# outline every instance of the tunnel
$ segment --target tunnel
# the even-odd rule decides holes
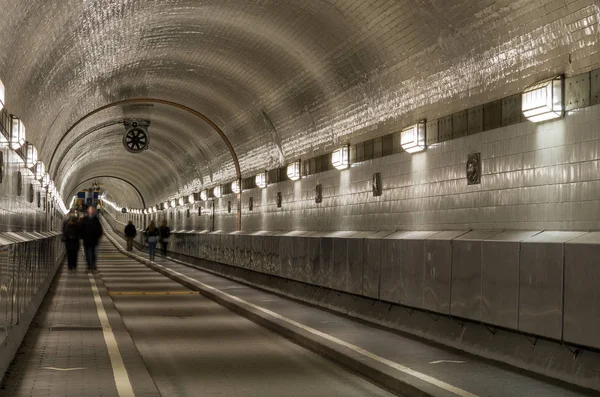
[[[600,2],[589,0],[0,0],[0,386],[0,396],[431,396],[439,397],[600,396]]]

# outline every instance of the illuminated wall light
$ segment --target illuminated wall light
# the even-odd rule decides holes
[[[164,204],[164,208],[165,210],[169,208],[169,203],[167,200]]]
[[[213,192],[214,196],[218,198],[222,197],[221,196],[221,185],[214,187]]]
[[[12,114],[11,119],[11,129],[9,142],[12,149],[15,150],[19,149],[25,142],[25,127],[21,120]]]
[[[188,200],[189,204],[194,204],[195,202],[195,196],[194,194],[190,194],[188,197]]]
[[[185,201],[183,197],[180,197],[178,201],[180,206],[183,206],[185,203]]]
[[[25,142],[25,164],[27,168],[31,168],[34,167],[38,160],[38,154],[37,150],[34,145],[29,142]]]
[[[237,194],[240,193],[240,185],[239,181],[236,180],[231,183],[231,190],[235,193]]]
[[[207,192],[208,191],[204,190],[200,193],[200,197],[202,201],[206,201],[208,196]]]
[[[38,160],[35,166],[35,172],[36,180],[42,182],[45,176],[45,168],[44,163],[40,160]]]
[[[563,76],[557,76],[536,83],[525,89],[522,95],[522,111],[524,116],[529,120],[533,122],[539,122],[562,117],[564,108],[563,103]]]
[[[154,211],[155,213],[161,210],[161,209],[160,205],[157,205],[154,207],[155,211]]]
[[[406,128],[401,131],[401,145],[402,149],[409,153],[414,153],[422,151],[426,149],[426,123],[424,119],[416,124]]]
[[[255,180],[256,187],[257,186],[261,188],[265,188],[266,187],[268,183],[267,176],[267,170],[256,175]]]
[[[171,200],[171,204],[170,202],[172,208],[175,208],[177,204],[175,199]]]
[[[301,162],[300,160],[296,160],[288,165],[287,168],[287,175],[290,179],[295,181],[300,179],[300,170]]]
[[[148,210],[146,209],[145,208],[143,212],[145,216],[146,215],[148,214]]]
[[[349,145],[345,145],[340,148],[336,150],[332,153],[332,164],[336,169],[341,170],[345,169],[349,167],[349,152],[350,150]]]

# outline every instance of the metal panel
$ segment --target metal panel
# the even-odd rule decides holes
[[[502,125],[502,99],[487,103],[483,105],[483,113],[484,111],[483,120],[483,128],[485,131],[501,127]]]
[[[266,272],[270,274],[279,276],[281,273],[281,267],[280,248],[281,242],[283,238],[277,235],[272,235],[274,236],[270,236],[270,254],[268,259],[267,264]]]
[[[598,260],[600,256],[600,232],[593,232],[565,243],[564,316],[563,339],[568,342],[600,349],[600,317],[599,313],[600,303],[599,285],[600,281],[600,264]]]
[[[468,130],[468,114],[466,110],[452,114],[452,137],[455,138],[462,137],[466,135]]]
[[[452,267],[451,290],[451,304],[450,311],[451,315],[473,320],[481,321],[481,276],[482,242],[483,240],[499,233],[498,231],[473,231],[458,237],[452,241]]]
[[[402,236],[409,234],[411,232],[398,232],[385,237],[381,242],[381,263],[380,294],[380,299],[400,304],[402,291],[402,269],[401,240]]]
[[[481,105],[468,109],[468,130],[467,132],[469,135],[481,132],[483,131],[483,105]]]
[[[364,262],[362,278],[362,295],[373,298],[379,298],[381,266],[381,239],[393,233],[394,232],[378,232],[366,237],[363,242],[363,262]]]
[[[439,142],[438,135],[438,121],[437,119],[435,120],[427,121],[426,126],[426,143],[427,145],[431,145]]]
[[[448,231],[441,232],[425,240],[424,287],[424,308],[431,311],[446,314],[450,314],[450,291],[452,256],[452,240],[467,232],[461,231]]]
[[[401,244],[402,265],[401,272],[401,281],[402,285],[401,294],[401,303],[405,305],[417,308],[424,308],[423,294],[425,247],[424,240],[440,232],[417,231],[419,232],[412,232],[402,237]]]
[[[594,70],[591,72],[590,81],[591,89],[590,100],[590,104],[593,105],[600,104],[600,69],[596,69],[598,70]]]
[[[279,276],[286,278],[292,278],[293,258],[293,244],[297,240],[294,236],[284,235],[279,237],[279,255],[280,263]]]
[[[347,249],[347,266],[346,271],[347,275],[345,284],[343,290],[350,293],[357,294],[362,294],[363,278],[363,267],[366,262],[364,262],[364,238],[368,235],[363,233],[359,234],[349,237]],[[367,234],[372,235],[372,233]]]
[[[514,329],[518,327],[519,266],[520,242],[539,233],[538,231],[506,231],[483,241],[482,268],[481,272],[482,286],[482,321],[489,324]]]
[[[440,118],[438,121],[438,141],[443,142],[452,139],[452,133],[453,129],[452,124],[453,119],[452,115],[451,115]]]
[[[321,242],[320,238],[316,237],[310,237],[308,240],[308,272],[306,282],[318,285],[319,281],[322,276],[321,263]]]
[[[502,125],[504,126],[521,122],[522,120],[521,98],[521,94],[516,94],[502,99]]]
[[[565,109],[568,111],[589,106],[590,104],[590,72],[570,77],[565,80]]]
[[[342,291],[346,291],[346,285],[349,284],[349,280],[350,276],[348,268],[348,240],[344,238],[333,238],[333,255],[331,276],[326,282],[325,286]]]
[[[562,334],[562,309],[564,242],[568,241],[581,236],[586,233],[572,232],[544,232],[525,240],[521,244],[519,281],[519,330],[523,332],[560,340]]]

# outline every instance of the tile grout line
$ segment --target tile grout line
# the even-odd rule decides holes
[[[92,273],[88,275],[96,306],[98,315],[103,331],[104,340],[108,351],[114,378],[119,397],[135,397],[129,377],[119,350],[118,344],[111,327],[98,290],[97,286]]]

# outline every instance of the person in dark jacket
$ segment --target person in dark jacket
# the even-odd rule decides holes
[[[163,257],[166,257],[167,253],[167,248],[169,240],[170,232],[170,228],[168,227],[166,219],[164,220],[163,220],[159,229],[160,240],[161,246],[161,253]]]
[[[97,251],[98,242],[102,235],[103,231],[101,224],[94,207],[90,206],[88,209],[88,215],[81,220],[80,227],[80,232],[83,242],[87,265],[87,271],[96,271]]]
[[[133,241],[137,234],[137,231],[132,221],[129,221],[127,226],[125,227],[124,231],[125,237],[126,235],[127,247],[127,251],[132,251],[133,249]]]
[[[145,230],[146,240],[148,244],[149,259],[154,261],[155,255],[155,251],[156,247],[159,237],[159,230],[156,226],[154,221],[151,221],[149,225]]]
[[[70,216],[63,226],[63,233],[62,240],[65,244],[66,252],[67,250],[68,267],[68,271],[72,272],[76,271],[77,265],[77,259],[80,246],[79,239],[80,241],[80,231],[78,218],[75,216]]]

